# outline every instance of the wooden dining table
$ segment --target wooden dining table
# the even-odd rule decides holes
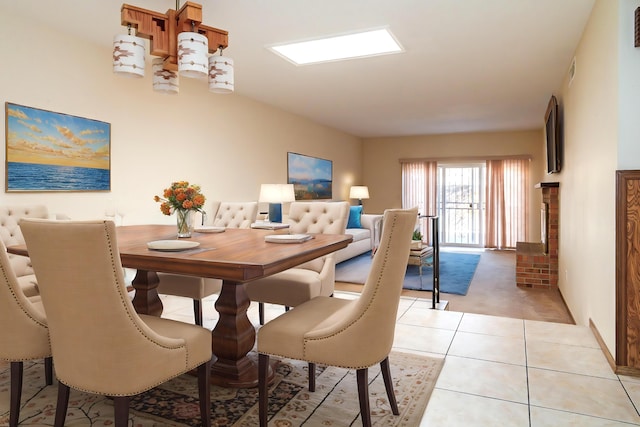
[[[215,357],[212,367],[212,383],[223,386],[240,388],[257,386],[257,365],[247,356],[255,344],[255,329],[246,314],[250,301],[246,293],[244,283],[283,271],[345,247],[353,240],[350,235],[315,234],[311,240],[300,243],[281,244],[264,242],[266,235],[283,232],[257,229],[228,229],[219,233],[193,233],[191,238],[179,240],[200,243],[196,248],[181,251],[165,252],[149,249],[147,243],[152,241],[177,239],[175,226],[153,225],[134,225],[117,228],[118,245],[123,266],[138,270],[132,284],[135,289],[133,304],[138,312],[160,316],[163,308],[157,292],[158,277],[156,272],[163,272],[222,279],[222,288],[215,305],[219,318],[212,332],[212,350]]]
[[[178,240],[198,243],[197,247],[176,251],[162,251],[149,249],[147,242],[177,239],[176,227],[167,225],[134,225],[117,227],[117,242],[123,267],[137,269],[132,285],[135,290],[133,305],[138,313],[160,316],[164,308],[157,292],[158,280],[157,272],[163,272],[222,279],[222,288],[215,305],[219,318],[212,332],[212,351],[214,356],[212,365],[211,382],[225,387],[244,388],[257,386],[257,365],[247,356],[255,344],[255,329],[246,314],[250,301],[245,290],[244,283],[277,273],[346,247],[352,240],[351,235],[312,234],[313,238],[301,243],[267,243],[264,237],[270,234],[282,234],[283,231],[252,229],[227,229],[218,233],[204,233],[194,232],[190,238]],[[28,248],[24,245],[7,247],[8,252],[28,256]]]

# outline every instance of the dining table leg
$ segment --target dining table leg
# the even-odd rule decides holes
[[[137,270],[136,274],[132,282],[132,285],[135,290],[135,294],[132,302],[137,313],[157,316],[161,316],[163,309],[163,305],[158,295],[157,288],[159,281],[157,273],[153,271]]]
[[[258,386],[258,377],[257,364],[247,356],[254,346],[256,337],[255,329],[246,313],[250,303],[244,284],[223,280],[221,292],[214,306],[219,314],[219,319],[212,332],[212,346],[213,352],[216,357],[211,369],[211,383],[222,386],[236,388],[249,388]],[[274,376],[272,371],[269,376]]]
[[[244,284],[223,280],[222,290],[214,305],[220,317],[212,331],[212,343],[213,363],[211,369],[211,384],[232,388],[247,388],[258,387],[258,366],[248,355],[255,345],[256,337],[255,329],[247,315],[247,309],[251,305]],[[134,307],[138,313],[160,316],[163,310],[163,306],[157,292],[157,288],[159,280],[157,274],[152,271],[138,270],[132,284],[136,292],[133,301]],[[268,375],[268,382],[273,381],[274,371],[270,365]]]

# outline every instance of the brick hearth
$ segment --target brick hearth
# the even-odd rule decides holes
[[[541,218],[544,229],[542,230],[543,242],[538,243],[524,242],[516,242],[516,283],[518,287],[550,289],[557,288],[558,282],[559,210],[559,182],[537,183],[536,188],[542,188],[543,203],[542,216],[546,210],[546,221]],[[546,244],[543,240],[546,234]]]

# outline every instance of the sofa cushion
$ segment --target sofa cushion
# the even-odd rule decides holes
[[[362,240],[368,239],[371,237],[371,233],[369,229],[363,228],[352,228],[350,229],[348,228],[345,233],[353,236],[353,242],[356,242]]]
[[[362,206],[351,206],[350,208],[348,220],[346,229],[358,229],[362,228],[361,220],[362,210]]]

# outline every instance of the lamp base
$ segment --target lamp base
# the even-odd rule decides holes
[[[281,223],[282,221],[282,204],[280,203],[269,203],[269,222],[277,223]]]

